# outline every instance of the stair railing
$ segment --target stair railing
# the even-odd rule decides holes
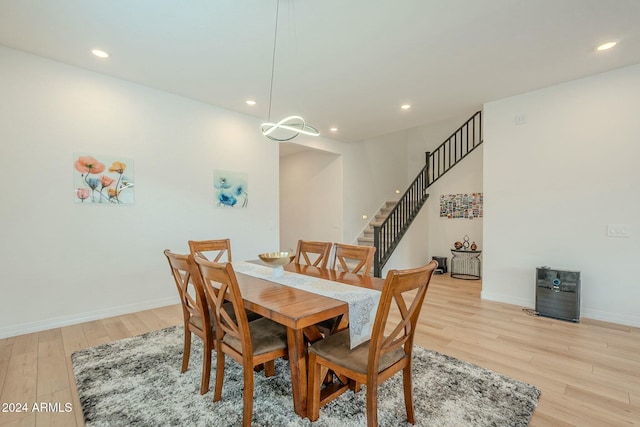
[[[483,142],[482,133],[482,113],[478,111],[432,152],[426,152],[426,160],[425,165],[384,221],[378,226],[374,224],[374,245],[376,249],[374,257],[374,276],[380,277],[382,269],[388,260],[429,196],[425,190],[434,183],[469,154]]]

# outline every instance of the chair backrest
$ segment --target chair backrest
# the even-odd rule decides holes
[[[332,246],[332,242],[323,242],[298,240],[298,243],[295,257],[293,262],[297,264],[305,264],[317,267],[326,268]]]
[[[390,270],[386,277],[374,323],[369,349],[368,372],[377,372],[380,358],[402,346],[406,355],[411,358],[416,325],[429,284],[434,271],[438,265],[437,261],[433,260],[428,264],[419,268],[403,270]],[[394,301],[400,316],[393,315],[393,319],[399,319],[397,323],[389,318],[389,313]],[[391,330],[388,334],[384,332]]]
[[[196,256],[195,261],[198,267],[208,301],[214,312],[214,317],[216,333],[216,339],[221,340],[227,334],[241,342],[242,348],[242,355],[246,360],[246,367],[251,365],[249,359],[253,353],[247,316],[235,273],[230,263],[216,263]],[[231,299],[234,313],[228,311],[228,305],[224,305],[225,299]]]
[[[230,239],[225,239],[210,240],[196,241],[188,240],[191,255],[195,256],[199,256],[208,260],[216,262],[232,262]],[[221,258],[226,254],[226,260]]]
[[[340,269],[346,272],[358,273],[369,277],[373,265],[374,255],[376,248],[372,246],[365,246],[351,245],[339,243],[334,243],[334,250],[330,265],[330,269]]]
[[[172,275],[179,292],[185,322],[188,322],[191,316],[200,316],[203,325],[210,325],[211,321],[206,298],[202,282],[192,255],[188,254],[176,254],[167,249],[163,251],[169,263]]]

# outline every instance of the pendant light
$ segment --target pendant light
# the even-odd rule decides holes
[[[272,140],[279,142],[286,142],[292,140],[300,134],[312,136],[320,136],[317,129],[306,124],[305,120],[300,115],[291,115],[275,123],[271,122],[271,116],[273,92],[274,74],[275,68],[276,50],[278,29],[279,7],[280,0],[276,0],[276,12],[275,29],[273,49],[270,87],[268,117],[268,121],[261,124],[261,130],[263,135]]]

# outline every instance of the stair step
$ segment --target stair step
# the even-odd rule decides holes
[[[374,241],[373,237],[359,237],[358,240],[358,244],[360,245],[369,246],[373,246]]]
[[[384,221],[388,216],[398,202],[397,200],[387,200],[385,203],[371,221],[366,229],[364,229],[362,233],[358,239],[358,244],[365,246],[373,246],[374,241],[373,236],[374,230],[373,226],[381,226]]]

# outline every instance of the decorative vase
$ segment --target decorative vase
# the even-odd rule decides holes
[[[475,242],[472,242],[471,247],[470,247],[472,251],[476,251],[477,250],[477,246]]]

